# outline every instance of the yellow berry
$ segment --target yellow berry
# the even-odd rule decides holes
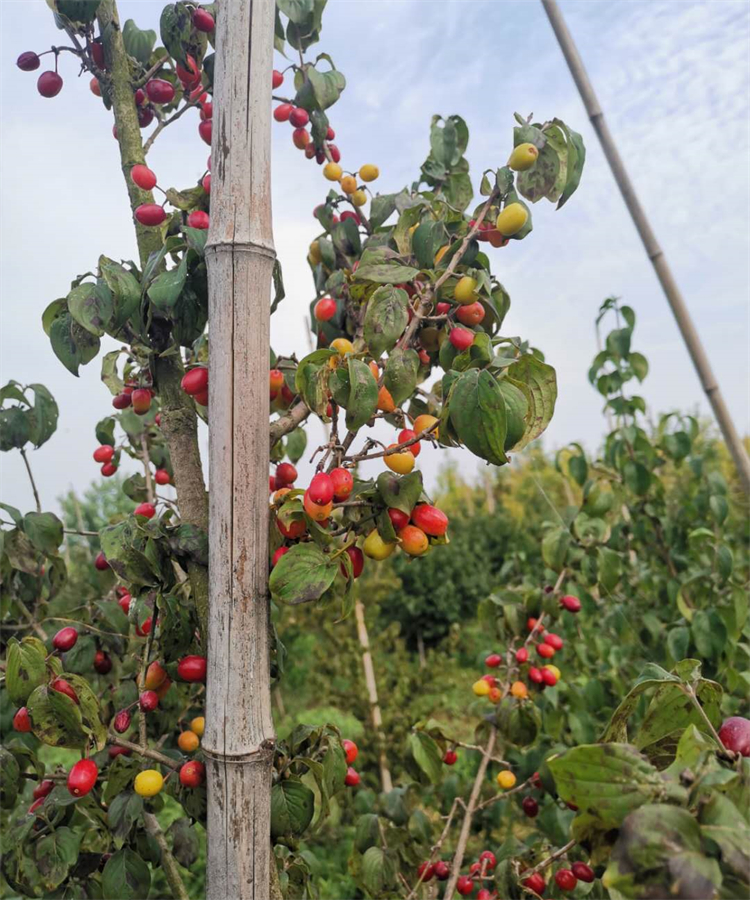
[[[408,448],[400,452],[392,453],[384,457],[384,461],[387,467],[398,474],[408,474],[414,468],[415,462],[415,458],[410,449]],[[397,444],[392,444],[388,449],[400,446]]]
[[[367,195],[362,189],[354,191],[350,198],[352,204],[356,207],[364,206],[367,201]]]
[[[510,770],[504,770],[499,772],[496,779],[499,786],[504,789],[511,789],[516,783],[516,777]]]
[[[204,733],[205,725],[205,719],[202,715],[198,717],[196,717],[191,721],[189,726],[190,730],[200,737],[202,737]]]
[[[528,219],[528,210],[520,203],[516,202],[508,205],[500,212],[496,222],[496,228],[503,236],[508,237],[514,235],[524,227]]]
[[[343,171],[340,165],[329,161],[325,166],[323,170],[324,177],[328,180],[333,182],[338,181],[341,179]]]
[[[480,679],[472,684],[472,689],[475,695],[481,697],[486,696],[490,693],[491,685],[484,679]]]
[[[525,699],[528,695],[528,690],[525,684],[520,681],[515,681],[511,687],[510,692],[513,697],[517,699]]]
[[[337,338],[330,342],[330,349],[334,350],[342,357],[353,352],[354,348],[352,342],[345,338]]]
[[[471,304],[477,301],[478,298],[476,293],[477,281],[473,278],[469,276],[462,276],[456,284],[454,291],[454,298],[458,304]]]
[[[359,171],[359,175],[362,181],[367,182],[371,182],[375,180],[379,177],[379,168],[373,164],[364,164]]]
[[[136,777],[134,783],[135,792],[142,797],[153,797],[161,791],[164,780],[160,772],[154,769],[148,769],[139,773]]]
[[[364,554],[370,558],[377,560],[384,560],[393,553],[397,546],[395,542],[385,542],[380,536],[377,529],[373,529],[364,541],[363,548]]]
[[[197,734],[190,730],[181,732],[178,738],[178,747],[184,752],[191,753],[197,749],[200,744],[200,740]]]
[[[507,163],[510,168],[515,171],[524,171],[532,167],[535,163],[538,157],[539,151],[532,143],[524,143],[515,147]]]
[[[552,664],[548,664],[543,667],[554,674],[558,681],[561,679],[561,672],[558,667]]]
[[[439,421],[436,417],[426,414],[418,415],[413,423],[412,428],[416,434],[419,434],[432,426]],[[435,428],[429,433],[433,436],[437,438],[439,429]]]
[[[340,184],[343,191],[348,194],[354,194],[357,190],[357,181],[355,177],[351,175],[346,175],[341,178]]]
[[[310,244],[309,251],[309,258],[311,262],[315,265],[319,264],[322,260],[319,243],[318,241],[314,241]]]

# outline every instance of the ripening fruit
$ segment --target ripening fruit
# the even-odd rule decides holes
[[[485,664],[487,667],[494,668],[498,667],[502,662],[502,657],[498,654],[494,653],[489,655],[485,659]]]
[[[139,773],[134,780],[134,790],[139,795],[147,798],[155,796],[161,791],[164,781],[163,777],[160,772],[154,769],[147,769]]]
[[[132,182],[142,189],[148,191],[153,189],[157,182],[157,178],[154,172],[148,168],[148,166],[141,164],[133,166],[130,172]]]
[[[76,643],[78,639],[78,631],[73,627],[69,626],[62,629],[55,634],[52,643],[54,649],[65,652],[71,649]]]
[[[434,873],[436,878],[441,881],[447,880],[450,875],[450,867],[445,861],[439,860],[434,865]]]
[[[310,121],[309,113],[304,109],[300,107],[295,107],[290,113],[289,120],[290,124],[296,128],[304,128]]]
[[[182,681],[189,682],[205,682],[206,676],[207,662],[204,656],[191,655],[183,658],[178,662],[177,671],[177,675]]]
[[[540,643],[536,645],[537,653],[543,658],[548,659],[553,657],[555,653],[555,649],[549,644],[545,643]]]
[[[542,672],[544,673],[545,670],[553,674],[556,680],[559,681],[561,677],[561,672],[558,667],[552,664],[548,664],[543,667]]]
[[[544,892],[546,885],[545,879],[543,877],[540,873],[534,873],[523,880],[521,883],[535,893],[540,895]]]
[[[131,405],[131,399],[130,394],[122,393],[117,395],[113,398],[112,403],[113,407],[119,410],[127,408]]]
[[[109,445],[101,445],[94,451],[93,458],[97,463],[105,463],[110,462],[114,455],[114,448]]]
[[[159,704],[159,699],[157,694],[152,690],[146,690],[141,693],[139,697],[139,706],[142,712],[149,712],[155,710]]]
[[[106,559],[106,558],[102,552],[99,552],[96,557],[94,563],[95,568],[99,571],[105,571],[110,568],[109,564]]]
[[[357,181],[355,177],[351,175],[345,175],[340,179],[340,184],[342,191],[347,194],[352,194],[357,191]]]
[[[395,530],[399,531],[407,526],[410,520],[410,516],[400,510],[393,508],[388,508],[387,513]]]
[[[276,481],[282,485],[292,485],[297,478],[297,470],[293,464],[286,462],[282,462],[277,466],[276,473]]]
[[[289,552],[290,548],[285,546],[280,546],[274,553],[271,559],[271,568],[274,568],[282,556]]]
[[[312,479],[307,492],[311,501],[317,505],[324,506],[328,504],[333,500],[334,494],[334,485],[330,475],[319,471]]]
[[[131,713],[127,710],[122,710],[116,714],[114,719],[113,726],[115,731],[121,734],[127,731],[130,726],[132,720]]]
[[[528,219],[528,211],[521,203],[515,202],[505,207],[500,213],[496,222],[496,228],[504,237],[509,237],[520,231],[525,225]]]
[[[328,162],[323,169],[324,178],[332,182],[339,182],[343,173],[341,166],[334,162]]]
[[[581,608],[581,602],[577,597],[570,595],[566,595],[561,598],[560,602],[562,607],[574,614],[579,612]]]
[[[560,650],[563,648],[564,644],[563,640],[557,634],[547,632],[544,636],[543,641],[553,647],[554,650]]]
[[[39,94],[46,98],[53,98],[59,93],[63,85],[63,80],[57,72],[51,71],[45,71],[39,77],[37,83],[37,89]]]
[[[408,428],[402,430],[399,434],[398,439],[398,443],[401,444],[414,439],[417,435],[413,430]],[[408,446],[409,451],[413,454],[415,458],[418,456],[421,451],[421,442],[416,441]]]
[[[156,514],[156,510],[153,504],[146,502],[140,504],[135,508],[134,513],[135,516],[151,519]]]
[[[160,205],[153,204],[143,204],[137,207],[135,211],[135,217],[138,222],[144,226],[153,227],[161,225],[166,220],[167,216],[166,212]]]
[[[353,768],[349,766],[346,773],[345,778],[345,786],[357,786],[360,782],[360,776],[358,772]]]
[[[719,738],[726,749],[738,753],[744,757],[750,757],[750,720],[739,716],[734,716],[726,719],[722,724],[718,734]]]
[[[107,675],[111,670],[113,665],[110,656],[105,652],[101,650],[97,650],[95,653],[93,665],[96,672],[101,675]]]
[[[359,171],[359,176],[361,180],[367,183],[374,181],[379,177],[379,168],[373,164],[364,164]]]
[[[146,388],[138,388],[131,393],[131,400],[133,411],[138,415],[145,415],[151,407],[152,397],[150,390]]]
[[[434,875],[434,866],[428,862],[422,862],[417,870],[417,876],[421,881],[423,883],[430,881]]]
[[[354,350],[353,344],[347,338],[335,338],[328,346],[342,357],[353,352]]]
[[[203,188],[205,192],[210,194],[211,186],[211,174],[206,174],[203,179],[201,183]]]
[[[439,420],[434,416],[426,414],[418,415],[413,424],[413,430],[418,434],[433,429],[428,433],[437,438],[438,434],[438,428],[432,428]]]
[[[179,780],[182,785],[189,788],[197,788],[202,784],[205,778],[205,767],[203,763],[194,760],[184,764],[179,771]]]
[[[457,754],[455,750],[450,749],[445,752],[443,759],[443,763],[449,766],[453,766],[456,762],[458,758]]]
[[[396,408],[395,403],[389,390],[384,385],[379,388],[377,403],[377,408],[382,411],[388,413],[393,412]]]
[[[535,145],[527,142],[519,145],[515,147],[509,158],[507,165],[514,171],[524,171],[532,167],[538,159],[539,152]]]
[[[307,529],[307,522],[302,518],[291,519],[286,526],[281,519],[277,517],[276,523],[281,534],[288,539],[297,539],[303,535]]]
[[[538,668],[531,666],[528,672],[528,676],[531,681],[536,684],[540,684],[543,683],[543,676],[541,670]]]
[[[554,877],[554,879],[560,890],[567,892],[574,890],[577,884],[577,879],[571,870],[563,868],[557,871]]]
[[[408,525],[400,531],[398,535],[401,542],[401,549],[409,555],[416,557],[424,555],[429,549],[429,541],[426,534],[418,527],[412,525]]]
[[[169,473],[166,469],[156,469],[154,475],[154,480],[156,484],[161,486],[169,484],[171,480],[171,477]]]
[[[32,731],[32,724],[27,707],[25,706],[18,709],[13,718],[13,729],[21,733],[26,733]]]
[[[193,13],[192,20],[194,25],[197,30],[206,33],[210,33],[214,31],[215,27],[215,21],[212,15],[207,10],[200,8],[196,8]]]
[[[43,779],[33,791],[32,795],[35,800],[48,796],[54,788],[54,781],[50,779]]]
[[[365,540],[362,548],[365,555],[376,560],[383,560],[390,556],[394,551],[397,545],[395,542],[385,542],[380,536],[377,529],[373,529],[369,534]]]
[[[476,291],[477,283],[476,279],[464,274],[457,283],[454,289],[454,298],[457,303],[464,305],[472,304],[478,300]]]
[[[40,58],[34,51],[27,51],[20,54],[16,62],[17,67],[23,71],[33,71],[39,68],[40,64]]]
[[[504,789],[511,789],[516,783],[516,776],[509,770],[503,770],[498,773],[496,780],[499,786]]]
[[[521,647],[516,651],[515,656],[516,661],[520,664],[526,663],[528,660],[528,649],[525,647]]]
[[[400,452],[393,452],[383,457],[386,466],[391,470],[402,475],[407,474],[413,470],[415,463],[414,455],[410,451],[408,447]],[[398,448],[399,444],[392,444],[386,449]]]
[[[480,866],[484,863],[485,872],[492,871],[496,868],[497,862],[495,854],[488,850],[484,850],[479,856],[478,859]]]
[[[202,715],[193,719],[192,719],[189,725],[190,730],[195,733],[198,737],[202,737],[204,733],[205,725],[205,719]]]
[[[98,769],[96,763],[90,759],[82,759],[73,766],[68,774],[67,785],[70,794],[76,797],[84,796],[94,787],[98,774]]]
[[[362,550],[354,546],[346,547],[346,552],[351,561],[352,569],[352,578],[358,578],[361,574],[364,567],[364,556]],[[346,567],[342,564],[340,567],[342,573],[345,577],[347,576]]]
[[[449,335],[449,339],[452,345],[460,352],[464,351],[473,344],[475,335],[474,333],[462,327],[456,327],[451,329]]]
[[[513,697],[517,699],[524,699],[528,697],[528,690],[526,686],[523,682],[519,681],[515,681],[511,687],[510,692]]]
[[[184,392],[192,396],[199,394],[207,390],[208,386],[208,369],[203,366],[196,366],[188,371],[183,377],[181,381],[181,387]]]
[[[428,535],[438,537],[446,533],[448,526],[448,517],[439,509],[429,504],[423,503],[416,506],[412,512],[411,517],[412,522],[421,529]]]
[[[502,698],[502,691],[497,686],[491,687],[488,695],[488,699],[494,704],[499,703]]]
[[[490,683],[484,679],[480,679],[472,684],[472,689],[475,695],[481,697],[486,696],[489,694],[491,687]]]
[[[538,815],[539,807],[537,800],[533,797],[527,796],[522,800],[522,808],[525,815],[530,818],[534,818]]]
[[[356,759],[358,755],[358,746],[352,741],[345,738],[342,742],[342,747],[345,753],[347,765],[351,765]]]
[[[305,150],[310,144],[310,135],[305,128],[297,128],[293,131],[292,138],[294,146],[298,149]]]
[[[274,109],[273,116],[277,122],[283,122],[288,121],[294,108],[292,104],[288,103],[283,103]],[[338,179],[330,179],[334,181]]]
[[[202,230],[208,229],[210,222],[210,217],[205,211],[199,210],[195,210],[188,215],[186,224],[189,227]]]
[[[212,119],[206,119],[208,120],[201,121],[198,128],[199,135],[204,142],[210,146],[212,141]]]
[[[350,202],[356,207],[360,207],[365,205],[367,201],[367,196],[364,190],[359,189],[354,192],[350,197]]]
[[[322,297],[316,304],[314,308],[314,315],[316,320],[321,322],[328,321],[336,314],[337,308],[336,301],[330,297]]]
[[[154,692],[164,681],[167,677],[167,672],[158,661],[154,661],[148,666],[144,683],[144,688],[148,691]]]
[[[191,730],[181,732],[178,738],[178,746],[184,753],[193,753],[200,745],[200,741],[198,735]]]
[[[314,503],[310,497],[309,489],[304,493],[303,502],[304,509],[307,514],[313,521],[321,523],[328,519],[331,514],[333,506],[332,501],[324,505]]]
[[[334,493],[333,498],[338,502],[346,500],[352,492],[354,483],[352,474],[349,470],[340,467],[333,469],[330,473],[330,477],[333,484]]]
[[[457,879],[456,886],[456,890],[460,895],[465,896],[473,892],[474,886],[474,880],[468,876],[461,876]]]
[[[284,79],[284,75],[279,71],[274,69],[272,73],[272,88],[275,89],[279,88],[283,83]]]
[[[485,316],[485,308],[478,300],[477,302],[459,307],[456,311],[456,316],[457,320],[468,327],[472,327],[481,323]]]
[[[145,85],[145,92],[149,100],[158,105],[170,103],[175,97],[175,90],[173,85],[169,82],[163,79],[153,78]]]
[[[278,393],[284,385],[284,376],[280,369],[271,369],[269,372],[269,388],[272,400]]]

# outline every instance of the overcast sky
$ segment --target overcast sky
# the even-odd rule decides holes
[[[329,52],[349,83],[331,118],[346,169],[371,161],[380,167],[379,191],[397,190],[413,180],[427,152],[430,115],[461,113],[471,129],[468,156],[473,176],[505,162],[512,145],[513,111],[564,119],[584,136],[589,155],[580,190],[560,213],[546,202],[535,207],[535,230],[528,240],[494,252],[493,267],[513,298],[503,333],[522,335],[543,350],[558,372],[560,400],[544,441],[552,449],[576,439],[595,449],[604,433],[601,402],[585,377],[596,348],[593,320],[600,301],[614,292],[638,312],[635,347],[647,355],[652,370],[641,392],[655,411],[709,411],[679,333],[611,176],[542,9],[537,1],[329,0],[321,40],[312,53]],[[750,7],[744,0],[628,0],[562,0],[561,6],[597,90],[612,131],[686,299],[739,430],[748,433],[748,307]],[[70,485],[81,491],[99,473],[92,459],[95,422],[111,411],[109,391],[99,382],[99,362],[93,361],[76,380],[54,357],[39,319],[48,302],[66,294],[73,277],[94,268],[99,254],[128,259],[135,255],[134,237],[109,114],[88,89],[88,78],[77,79],[73,57],[62,56],[63,91],[50,101],[35,90],[37,73],[21,73],[13,64],[20,51],[45,49],[62,39],[43,0],[0,0],[2,168],[1,301],[1,379],[46,383],[60,404],[59,431],[31,460],[46,509]],[[312,289],[305,253],[317,227],[311,211],[329,189],[317,166],[292,147],[290,126],[275,124],[273,170],[274,234],[288,293],[271,326],[275,351],[307,353],[305,316]],[[197,136],[197,116],[187,115],[163,134],[148,158],[162,185],[193,185],[204,169],[207,149]],[[2,499],[27,510],[33,502],[17,452],[2,458]],[[120,0],[121,19],[134,18],[139,26],[157,28],[162,0]],[[430,484],[446,454],[429,450],[419,460]],[[478,469],[478,460],[459,450],[456,455],[469,476]]]

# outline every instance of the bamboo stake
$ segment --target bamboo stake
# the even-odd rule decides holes
[[[210,566],[206,731],[203,744],[207,765],[208,811],[207,900],[268,900],[272,886],[270,822],[274,735],[270,686],[267,521],[269,455],[268,422],[269,309],[274,253],[271,220],[270,133],[271,108],[269,82],[272,67],[274,0],[236,0],[218,7],[212,155],[211,220],[206,250],[209,284],[209,315],[211,339],[209,406],[209,506]]]
[[[599,101],[556,0],[542,0],[543,6],[580,94],[587,113],[600,142],[615,179],[674,315],[704,391],[707,396],[726,444],[734,460],[743,490],[750,494],[750,459],[737,432],[690,314],[664,254],[656,239],[648,218],[637,196],[604,117]]]
[[[355,602],[355,617],[359,642],[362,648],[362,661],[369,700],[373,727],[378,741],[379,749],[379,764],[382,790],[387,793],[394,789],[385,751],[385,742],[382,727],[382,715],[380,707],[372,657],[370,650],[369,637],[366,624],[363,605],[359,599]]]

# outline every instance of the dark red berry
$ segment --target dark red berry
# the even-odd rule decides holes
[[[572,864],[571,869],[572,873],[577,879],[586,883],[592,883],[595,879],[595,874],[593,869],[588,865],[582,862],[576,862]]]
[[[562,868],[556,872],[554,878],[556,883],[561,890],[566,892],[573,891],[575,888],[578,880],[571,870]]]
[[[27,51],[19,55],[16,63],[17,67],[23,71],[33,71],[39,68],[40,64],[40,58],[35,52]]]

